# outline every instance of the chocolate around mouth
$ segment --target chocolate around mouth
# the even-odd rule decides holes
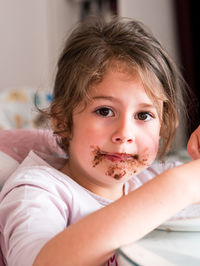
[[[118,159],[118,162],[125,162],[129,160],[130,162],[131,160],[135,161],[139,159],[139,156],[137,154],[131,155],[133,154],[121,153],[110,153],[101,151],[99,147],[97,145],[96,147],[92,146],[93,150],[94,159],[93,162],[93,167],[94,167],[100,163],[103,159],[108,159],[109,157],[113,158],[113,160],[114,162],[114,159]]]
[[[137,172],[137,169],[143,167],[148,166],[147,161],[147,159],[143,158],[145,159],[140,160],[138,155],[136,154],[133,155],[124,153],[117,153],[111,154],[106,152],[102,152],[98,146],[92,146],[90,147],[94,149],[93,150],[92,152],[94,156],[93,163],[93,167],[95,167],[99,164],[104,160],[108,160],[108,156],[115,157],[119,159],[117,163],[114,159],[113,161],[113,165],[109,166],[108,169],[105,174],[114,178],[118,180],[122,178],[128,172],[133,174]]]

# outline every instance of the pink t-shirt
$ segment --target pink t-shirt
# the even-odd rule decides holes
[[[75,223],[83,217],[111,203],[112,201],[95,194],[82,187],[69,177],[58,171],[64,164],[66,159],[53,157],[48,155],[40,154],[40,158],[32,150],[22,163],[6,182],[0,194],[0,242],[5,264],[11,266],[31,266],[40,250],[48,240],[63,230],[69,225]],[[174,167],[174,164],[162,164],[156,163],[137,176],[130,179],[125,185],[125,193],[127,194],[170,167]],[[107,265],[117,265],[116,259],[112,258]]]

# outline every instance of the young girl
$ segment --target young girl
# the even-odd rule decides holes
[[[53,95],[53,101],[48,112],[60,145],[67,155],[68,159],[54,157],[54,161],[44,154],[38,155],[32,151],[4,185],[0,198],[0,209],[1,248],[5,264],[11,266],[47,266],[82,265],[88,266],[105,265],[117,265],[114,255],[116,249],[125,244],[138,240],[185,207],[200,200],[200,159],[172,168],[176,164],[153,163],[155,159],[161,159],[169,148],[177,126],[177,113],[175,107],[177,103],[177,92],[180,88],[181,78],[167,54],[156,39],[138,21],[117,18],[109,22],[95,21],[80,24],[72,33],[59,60]],[[199,129],[194,132],[188,145],[191,155],[195,158],[199,158]],[[62,160],[59,168],[52,167],[58,160]]]

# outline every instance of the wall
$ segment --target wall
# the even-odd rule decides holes
[[[79,14],[77,4],[71,1],[63,0],[19,0],[15,1],[11,0],[0,0],[0,34],[1,38],[0,47],[0,89],[4,88],[24,86],[37,87],[47,87],[51,86],[52,80],[51,76],[54,68],[55,68],[55,59],[57,56],[59,48],[66,34],[66,32],[77,19]]]
[[[127,17],[131,17],[141,21],[147,25],[162,44],[167,50],[173,59],[179,64],[179,55],[176,26],[175,19],[173,0],[124,0],[118,0],[119,10],[119,15]]]
[[[65,41],[73,25],[79,20],[80,14],[79,2],[71,0],[46,0],[47,23],[47,27],[48,57],[48,84],[52,85],[53,83],[57,60],[61,51]]]
[[[19,0],[15,1],[11,0],[0,0],[0,33],[1,39],[0,48],[0,89],[7,87],[28,85],[31,86],[49,86],[52,82],[52,75],[55,69],[55,63],[67,32],[71,27],[79,18],[79,1],[67,0]],[[174,58],[178,61],[177,45],[173,14],[172,0],[118,0],[119,10],[119,15],[133,17],[141,20],[148,25]]]

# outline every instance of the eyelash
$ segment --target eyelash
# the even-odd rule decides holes
[[[102,107],[97,108],[94,112],[95,113],[99,116],[104,117],[113,117],[115,115],[113,110],[112,109],[112,108],[104,106]],[[137,113],[136,112],[135,118],[138,120],[146,122],[147,121],[151,120],[151,119],[156,117],[151,113],[147,111],[141,111]],[[103,112],[103,110],[108,112],[108,114],[111,110],[112,114],[113,115],[105,115],[104,113],[104,115],[100,113],[102,110]],[[148,117],[148,119],[139,119],[140,114],[141,115],[149,116]]]
[[[146,121],[144,122],[151,120],[153,118],[155,118],[155,116],[151,113],[147,111],[140,111],[142,112],[138,112],[136,115],[137,119],[142,121]],[[143,115],[147,116],[146,115],[150,118],[148,120],[144,119],[139,119],[138,116],[141,115],[145,116]]]
[[[114,116],[114,112],[113,111],[110,107],[103,106],[98,108],[94,111],[97,115],[104,117],[109,117]],[[111,111],[113,115],[108,115],[110,116],[106,115],[102,115],[100,112],[104,110],[105,111],[106,110],[110,112]]]

